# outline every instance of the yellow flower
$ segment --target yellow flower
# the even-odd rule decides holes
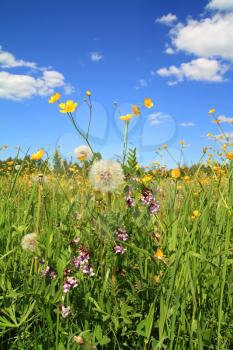
[[[220,124],[221,120],[217,119],[216,120],[215,118],[214,123],[219,124]]]
[[[184,177],[184,181],[187,183],[191,183],[191,177],[187,175]]]
[[[179,168],[175,169],[172,169],[171,172],[171,177],[177,179],[181,176],[181,173]]]
[[[198,218],[200,216],[200,212],[198,210],[194,210],[192,213],[191,218],[194,219]]]
[[[58,93],[56,93],[50,97],[49,101],[47,101],[51,104],[52,104],[60,100],[61,94],[57,92]]]
[[[120,116],[120,119],[124,121],[129,121],[131,118],[132,120],[133,114],[126,114],[128,115],[124,115]]]
[[[221,147],[222,150],[225,150],[227,147],[226,143],[225,145],[224,143]]]
[[[185,146],[186,144],[186,142],[182,140],[178,142],[181,144],[179,145]]]
[[[226,158],[229,160],[233,160],[233,153],[226,153]]]
[[[158,248],[156,252],[154,253],[154,257],[161,260],[164,258],[164,255],[162,250]]]
[[[33,154],[32,153],[31,159],[34,160],[41,160],[45,153],[46,152],[42,149],[37,152]]]
[[[132,111],[136,116],[140,116],[140,110],[138,106],[136,105],[132,105],[131,107]]]
[[[7,164],[8,166],[12,166],[14,163],[14,161],[8,161]]]
[[[144,106],[149,109],[153,107],[154,105],[153,101],[149,98],[145,98],[144,101]]]
[[[217,111],[213,108],[209,110],[208,114],[213,114]]]
[[[92,94],[90,90],[87,90],[86,92],[86,96],[90,97]]]
[[[75,112],[76,109],[78,104],[77,102],[73,102],[72,100],[68,100],[64,103],[60,103],[59,106],[61,108],[60,112],[63,113],[71,113]]]
[[[169,147],[167,146],[169,145],[165,144],[160,147],[163,149],[167,149]]]
[[[146,175],[142,177],[141,182],[144,184],[151,182],[153,180],[153,176],[151,175]]]

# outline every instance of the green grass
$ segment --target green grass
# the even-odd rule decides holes
[[[181,178],[177,181],[156,177],[149,186],[162,206],[158,215],[149,214],[148,209],[140,200],[142,185],[129,180],[136,206],[128,208],[125,202],[124,186],[113,195],[110,201],[108,196],[94,192],[82,178],[54,175],[43,185],[32,182],[30,176],[15,174],[0,177],[0,350],[95,349],[128,349],[149,350],[164,349],[171,350],[186,349],[195,350],[208,349],[229,350],[233,348],[233,310],[232,306],[233,286],[233,249],[232,240],[233,210],[232,175],[228,174],[220,181],[213,175],[209,176],[209,185],[200,185],[201,174],[195,174],[192,184],[185,184]],[[72,266],[72,259],[79,247],[69,244],[74,237],[80,237],[80,243],[90,251],[90,261],[94,268],[95,277],[86,276]],[[125,228],[130,238],[121,244],[128,250],[121,256],[117,256],[114,251],[116,240],[115,232],[117,228]],[[65,295],[63,291],[64,270],[70,265],[79,285]],[[22,237],[29,232],[38,232],[37,251],[32,253],[21,248]],[[41,266],[38,260],[43,257],[48,265],[56,271],[57,276],[53,280],[40,274]],[[60,304],[70,307],[72,312],[67,318],[62,318]],[[153,256],[159,247],[166,257],[159,260]],[[73,337],[81,335],[84,340],[84,345],[78,345]],[[193,220],[191,216],[193,210],[199,210],[200,216]],[[154,238],[153,232],[160,232],[160,242]],[[163,189],[163,193],[157,192],[157,188]]]

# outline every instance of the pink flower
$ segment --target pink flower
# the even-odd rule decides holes
[[[69,316],[71,312],[70,307],[65,307],[64,304],[61,304],[60,307],[61,313],[63,318],[65,318]]]
[[[121,254],[121,255],[125,253],[126,249],[121,245],[116,245],[114,248],[116,254]]]

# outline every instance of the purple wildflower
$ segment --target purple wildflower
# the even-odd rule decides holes
[[[159,212],[160,208],[160,206],[159,202],[154,200],[150,205],[149,208],[150,213],[153,214],[157,214]]]
[[[121,255],[125,253],[126,249],[121,245],[116,245],[114,248],[116,254],[121,254]]]
[[[117,229],[116,234],[117,239],[122,241],[126,241],[128,239],[128,235],[126,230],[122,229],[118,228],[120,229]]]
[[[64,293],[67,293],[72,289],[78,286],[78,285],[77,281],[75,277],[68,277],[64,283],[63,288],[64,289]]]

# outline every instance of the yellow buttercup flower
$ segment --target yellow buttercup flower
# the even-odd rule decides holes
[[[194,219],[198,218],[200,216],[200,212],[198,210],[194,210],[192,213],[191,218]]]
[[[213,108],[209,110],[208,114],[213,114],[217,111]]]
[[[86,96],[90,97],[92,94],[90,90],[87,90],[86,92]]]
[[[162,250],[158,248],[156,252],[154,253],[154,257],[161,260],[162,259],[164,258],[164,255]]]
[[[59,106],[61,108],[60,112],[63,113],[71,113],[75,112],[75,111],[77,107],[78,103],[73,101],[74,100],[68,100],[64,103],[60,103]]]
[[[233,160],[233,153],[226,153],[226,158],[229,160]]]
[[[181,173],[179,168],[175,169],[172,169],[171,172],[171,177],[177,179],[181,176]]]
[[[145,98],[144,101],[144,106],[149,109],[153,107],[154,105],[153,101],[149,98]]]
[[[46,152],[42,149],[37,152],[33,154],[32,153],[31,159],[34,160],[41,160],[45,153]]]
[[[61,94],[57,92],[58,93],[56,93],[50,97],[49,101],[47,101],[51,104],[52,104],[60,100]]]
[[[131,107],[132,111],[136,116],[140,116],[140,110],[138,106],[136,105],[132,105]]]
[[[8,166],[12,166],[14,163],[14,161],[8,161],[7,164]]]
[[[223,144],[221,147],[222,150],[225,150],[227,148],[227,144]]]
[[[132,120],[133,114],[126,114],[128,115],[124,115],[120,116],[120,119],[124,121],[129,121],[131,118]]]

